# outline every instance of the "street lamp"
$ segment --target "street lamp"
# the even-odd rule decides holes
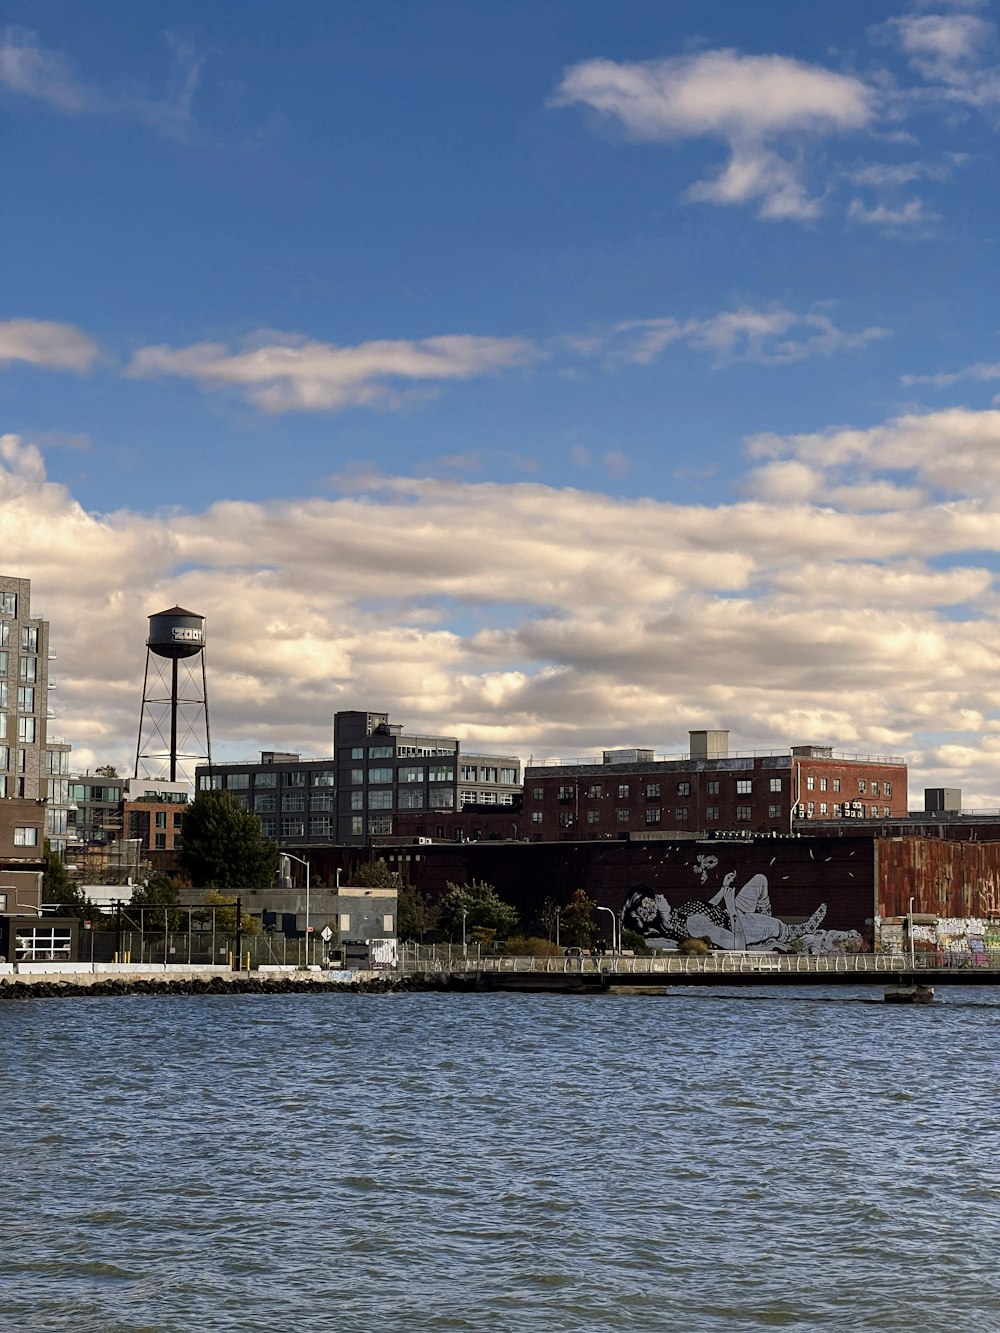
[[[309,967],[310,919],[310,865],[307,859],[286,852],[281,854],[287,859],[294,860],[301,864],[305,867],[305,886],[306,894],[305,917],[306,963]]]
[[[462,925],[462,942],[463,958],[467,957],[466,932],[466,922],[468,914],[467,909],[461,909]]]
[[[606,912],[612,917],[612,935],[611,939],[612,953],[617,952],[617,936],[616,932],[617,924],[617,918],[615,913],[612,908],[597,905],[596,910]]]
[[[915,970],[915,952],[913,930],[913,912],[915,899],[912,895],[909,900],[909,945],[911,970]]]

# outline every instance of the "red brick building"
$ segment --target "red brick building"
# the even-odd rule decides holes
[[[605,751],[602,763],[545,764],[526,768],[523,819],[526,835],[534,841],[612,840],[627,835],[683,837],[719,833],[787,832],[807,821],[903,818],[907,811],[907,769],[903,759],[837,754],[828,746],[795,746],[784,752],[729,756],[726,731],[692,731],[688,757],[656,759],[652,750]]]

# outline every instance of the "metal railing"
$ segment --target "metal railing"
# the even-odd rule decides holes
[[[411,948],[401,952],[397,971],[405,975],[436,973],[472,974],[615,975],[665,977],[680,975],[755,975],[779,973],[818,974],[864,974],[980,968],[1000,971],[1000,953],[978,954],[951,952],[917,953],[912,963],[908,955],[902,952],[845,954],[819,956],[742,951],[717,951],[705,956],[666,954],[651,956],[552,956],[508,955],[464,956],[460,946],[418,949]]]

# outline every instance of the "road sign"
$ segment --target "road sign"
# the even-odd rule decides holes
[[[333,932],[329,926],[325,926],[321,933],[321,938],[328,943],[333,937]]]

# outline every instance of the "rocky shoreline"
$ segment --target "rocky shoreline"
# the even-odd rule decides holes
[[[384,994],[396,992],[415,992],[448,989],[448,978],[408,977],[385,976],[348,982],[332,982],[297,976],[267,977],[234,974],[232,978],[224,977],[176,979],[150,977],[109,978],[87,983],[71,980],[41,980],[31,982],[14,979],[0,979],[0,1000],[97,997],[231,995],[241,994],[278,995],[312,993],[337,994]]]

